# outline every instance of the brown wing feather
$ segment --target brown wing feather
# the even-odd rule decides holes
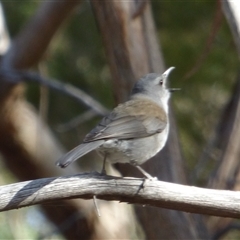
[[[159,106],[154,102],[150,100],[144,99],[144,101],[137,99],[133,100],[135,101],[131,100],[123,104],[118,105],[107,117],[103,118],[101,122],[85,137],[84,142],[94,141],[96,140],[114,138],[122,139],[137,138],[145,137],[162,131],[166,126],[167,115],[162,111],[161,111]],[[148,115],[144,114],[146,109],[148,109]]]

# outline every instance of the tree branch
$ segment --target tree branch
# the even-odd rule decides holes
[[[89,95],[82,90],[73,86],[73,85],[66,83],[62,83],[61,81],[53,79],[49,79],[42,76],[37,73],[38,72],[27,71],[15,70],[11,69],[9,70],[0,70],[0,79],[4,79],[8,82],[14,84],[20,83],[24,81],[27,82],[35,82],[42,85],[46,86],[49,88],[60,92],[71,97],[80,102],[86,106],[90,108],[100,115],[103,116],[107,115],[109,112],[109,110],[99,103],[99,102]]]
[[[98,173],[85,173],[71,176],[67,176],[55,178],[46,178],[12,184],[0,187],[0,194],[1,198],[0,207],[0,211],[4,211],[28,206],[43,203],[59,200],[76,198],[91,199],[95,196],[99,199],[106,200],[115,200],[135,204],[149,205],[151,206],[177,210],[194,213],[212,215],[224,217],[240,218],[240,192],[235,191],[205,189],[196,187],[177,184],[160,181],[153,181],[135,178],[124,178],[109,176],[103,176]]]
[[[81,2],[80,0],[76,0],[72,1],[63,0],[61,1],[43,1],[34,15],[28,22],[26,26],[22,30],[13,41],[9,50],[2,60],[1,65],[2,68],[7,68],[25,69],[38,63],[42,57],[54,35],[58,31],[59,27]]]

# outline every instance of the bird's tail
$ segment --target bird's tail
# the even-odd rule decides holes
[[[76,147],[69,152],[62,156],[56,163],[56,165],[62,168],[64,168],[66,167],[74,161],[86,154],[100,146],[104,141],[105,140],[98,140],[100,141],[95,141],[86,143],[82,143],[82,144]]]

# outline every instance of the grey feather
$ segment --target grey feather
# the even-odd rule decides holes
[[[100,141],[95,141],[88,143],[83,143],[80,145],[76,147],[72,150],[60,158],[56,163],[56,165],[62,168],[64,168],[66,167],[74,161],[78,159],[84,155],[97,148],[101,145],[103,144],[104,140],[98,140]]]

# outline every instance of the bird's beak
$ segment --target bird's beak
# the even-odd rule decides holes
[[[167,69],[162,75],[166,78],[167,78],[171,71],[175,69],[175,67],[171,67]]]
[[[171,72],[171,71],[175,69],[175,67],[171,67],[167,69],[162,75],[166,78],[168,77],[168,76]],[[170,91],[168,92],[173,92],[181,90],[180,88],[172,88],[168,89]]]
[[[171,88],[167,90],[169,90],[169,92],[181,91],[180,90],[182,89],[180,88]]]

